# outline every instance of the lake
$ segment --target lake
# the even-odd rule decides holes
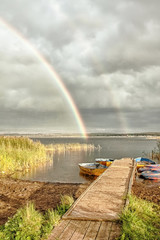
[[[53,157],[53,161],[49,162],[45,166],[41,166],[28,172],[22,179],[28,180],[48,182],[55,182],[78,183],[83,183],[89,180],[89,179],[79,174],[79,168],[78,163],[87,162],[94,162],[96,158],[108,158],[119,159],[125,157],[129,157],[133,158],[141,156],[147,156],[156,146],[157,141],[154,139],[148,139],[140,137],[131,137],[133,138],[125,137],[93,137],[86,140],[81,138],[64,138],[34,138],[33,141],[39,141],[45,145],[49,144],[64,143],[84,143],[93,144],[96,146],[100,145],[102,149],[96,149],[93,151],[68,151],[61,153],[55,153]]]

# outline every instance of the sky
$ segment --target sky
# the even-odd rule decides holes
[[[46,0],[0,0],[0,132],[23,132],[62,133],[81,132],[75,113],[55,78],[47,68],[42,60],[36,54],[40,54],[52,67],[66,87],[80,114],[87,132],[97,132],[118,133],[160,131],[160,34],[160,0],[138,0],[82,0],[78,2],[73,0]]]

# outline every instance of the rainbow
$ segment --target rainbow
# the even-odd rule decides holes
[[[31,43],[16,29],[0,17],[0,24],[1,24],[5,27],[17,37],[25,43],[27,47],[29,47],[34,54],[45,67],[54,79],[67,102],[73,114],[79,129],[81,134],[84,138],[87,138],[87,134],[85,126],[81,116],[77,107],[70,93],[64,84],[62,80],[53,67]]]
[[[116,115],[118,119],[120,124],[120,128],[122,129],[122,132],[127,134],[130,130],[129,125],[125,117],[125,114],[122,112],[121,107],[119,103],[119,101],[115,93],[114,92],[112,87],[110,83],[106,81],[106,89],[107,89],[111,100],[113,105],[116,110]],[[97,59],[95,55],[90,55],[90,59],[92,60],[92,64],[94,67],[94,71],[98,71],[97,72],[99,75],[101,72],[101,66]],[[73,23],[73,21],[68,22],[71,24],[69,25],[71,29],[77,29],[76,24],[76,19]],[[80,42],[85,42],[84,39],[85,41],[83,34],[82,34],[78,36],[80,37],[78,38],[82,41]],[[86,48],[91,45],[89,43],[86,43]],[[107,76],[104,77],[107,78]],[[78,26],[78,23],[77,24]]]

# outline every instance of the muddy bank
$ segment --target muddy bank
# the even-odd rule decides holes
[[[61,195],[72,195],[76,200],[80,196],[83,191],[88,187],[90,183],[82,184],[77,184],[49,183],[35,182],[19,180],[15,180],[10,178],[0,178],[0,225],[5,223],[9,217],[13,216],[19,208],[25,205],[29,201],[34,202],[37,210],[43,212],[48,209],[55,208],[60,202]]]
[[[160,205],[160,180],[159,182],[149,181],[148,180],[138,181],[135,180],[135,181],[132,187],[132,193],[138,197],[139,197],[145,200],[151,201],[159,205]]]
[[[85,189],[89,186],[92,181],[84,184],[77,184],[55,183],[45,183],[36,181],[36,182],[27,181],[21,180],[16,180],[9,178],[0,178],[0,225],[5,223],[9,217],[13,216],[19,208],[25,205],[29,201],[34,202],[37,210],[43,212],[48,209],[55,208],[60,202],[61,195],[65,195],[65,194],[73,196],[75,200],[80,196]],[[135,181],[132,188],[132,193],[141,198],[147,200],[152,201],[160,205],[160,182],[158,183],[150,181]]]

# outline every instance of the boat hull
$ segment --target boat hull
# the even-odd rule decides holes
[[[148,165],[152,164],[156,164],[153,160],[146,158],[138,157],[140,158],[136,158],[135,160],[137,164],[137,169],[142,168]]]
[[[153,170],[159,170],[160,168],[160,164],[157,164],[153,165],[147,165],[143,167],[138,169],[138,172],[141,172]]]
[[[109,167],[112,163],[113,162],[111,162],[107,161],[109,162],[105,161],[107,162],[103,161],[96,161],[102,165]]]
[[[151,171],[144,171],[146,172],[142,172],[141,175],[142,178],[150,180],[160,180],[160,173],[158,170],[157,172]]]
[[[114,160],[112,159],[108,159],[98,158],[100,159],[95,159],[96,162],[102,165],[109,167],[112,163]]]
[[[89,165],[85,164],[79,164],[80,171],[82,174],[89,175],[100,176],[107,168],[108,167],[98,164],[100,165],[92,164],[94,165],[89,164],[91,165],[87,164]]]
[[[143,168],[148,165],[144,163],[137,163],[137,170],[141,169],[139,168]]]

